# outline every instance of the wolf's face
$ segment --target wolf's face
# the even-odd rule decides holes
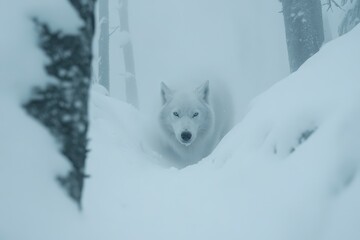
[[[207,81],[198,88],[189,92],[175,92],[171,90],[162,82],[161,91],[163,104],[163,108],[160,114],[161,125],[166,132],[176,138],[178,142],[186,146],[190,145],[201,135],[206,134],[212,124],[212,112],[209,106],[208,100],[209,90],[209,83]]]

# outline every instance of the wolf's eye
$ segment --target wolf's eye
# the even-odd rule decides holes
[[[173,112],[173,115],[177,117],[179,117],[179,116],[178,112]]]
[[[196,112],[193,114],[193,118],[197,117],[199,114],[200,113]]]

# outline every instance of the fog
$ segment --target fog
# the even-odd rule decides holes
[[[140,111],[152,116],[158,110],[160,101],[160,81],[173,85],[179,82],[188,82],[194,79],[201,80],[214,79],[226,82],[231,87],[236,109],[236,120],[239,121],[243,115],[250,100],[255,96],[289,73],[285,37],[281,4],[277,1],[260,0],[255,2],[227,0],[223,1],[207,0],[192,1],[158,0],[153,1],[141,0],[134,0],[129,2],[129,17],[131,37],[133,44],[136,69],[136,77],[139,89]],[[111,95],[120,99],[125,99],[123,69],[123,58],[120,46],[121,38],[120,31],[116,31],[110,38],[110,61]],[[110,0],[110,30],[114,29],[119,23],[117,0]]]

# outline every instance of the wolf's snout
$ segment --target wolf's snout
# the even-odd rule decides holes
[[[182,140],[186,142],[190,140],[192,136],[191,132],[187,131],[185,131],[181,133],[181,136]]]

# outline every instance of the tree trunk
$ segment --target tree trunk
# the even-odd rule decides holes
[[[120,23],[120,27],[121,33],[126,40],[122,44],[123,52],[124,56],[124,60],[126,75],[125,73],[126,87],[126,96],[127,102],[134,106],[134,107],[138,108],[138,95],[136,79],[135,70],[135,64],[132,43],[130,37],[129,25],[128,16],[128,0],[119,0],[120,10],[119,9]]]
[[[44,66],[48,76],[52,79],[48,85],[33,89],[32,97],[24,106],[27,112],[46,126],[59,143],[61,152],[68,160],[71,164],[72,168],[66,176],[58,176],[57,179],[67,192],[72,199],[81,207],[81,200],[85,174],[85,162],[87,154],[88,107],[89,91],[91,80],[92,44],[92,40],[94,32],[94,6],[95,0],[68,0],[78,13],[83,23],[82,27],[77,34],[69,34],[59,31],[53,31],[46,22],[42,22],[35,18],[34,21],[38,31],[39,45],[50,61]]]
[[[295,71],[309,58],[319,50],[324,40],[324,35],[322,15],[322,8],[320,0],[282,0],[283,12],[286,34],[289,61],[291,73]]]
[[[100,84],[105,87],[109,92],[110,90],[109,67],[109,1],[107,0],[100,0],[99,3],[99,26],[100,30],[99,49],[99,84]]]

